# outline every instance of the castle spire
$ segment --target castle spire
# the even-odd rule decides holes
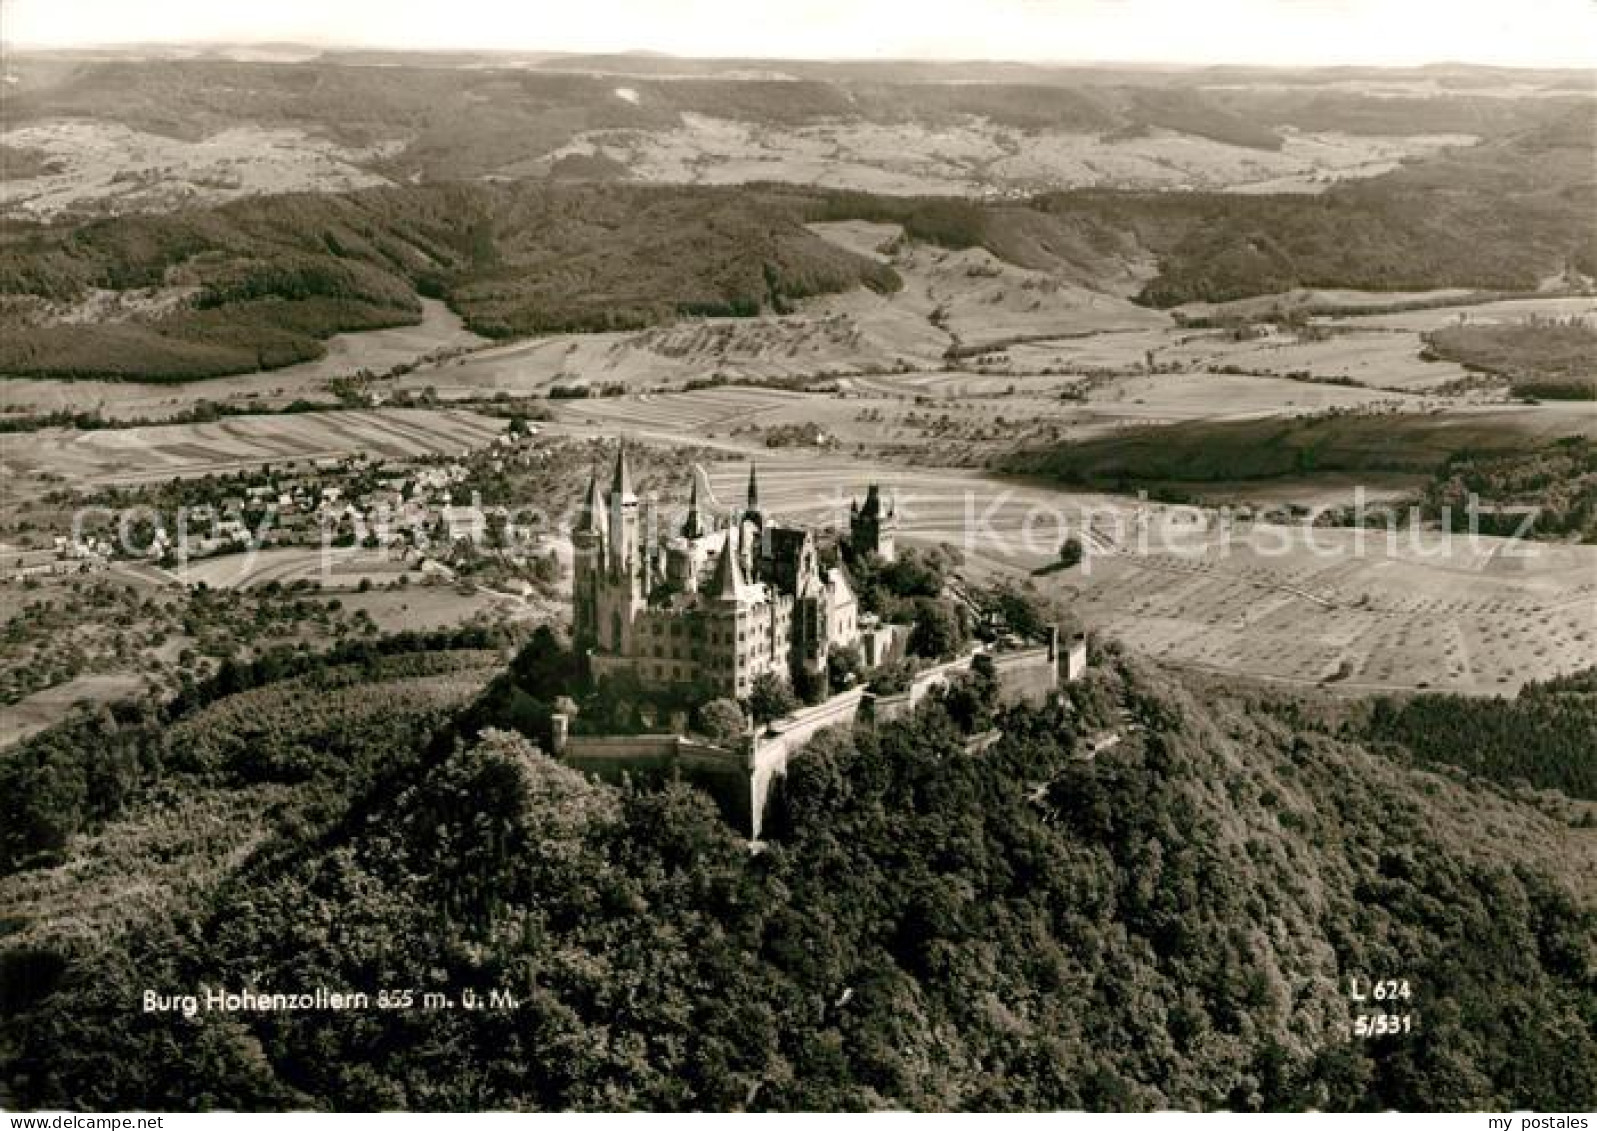
[[[747,491],[746,508],[748,512],[756,514],[759,510],[759,496],[756,469],[756,465],[751,461],[750,466]]]
[[[742,582],[738,559],[739,549],[737,543],[737,525],[733,524],[728,530],[723,548],[717,560],[715,571],[710,585],[710,596],[723,600],[737,600],[741,592]]]
[[[635,502],[637,497],[634,491],[624,440],[618,446],[611,492],[612,496],[619,496],[622,503]]]
[[[708,530],[700,506],[700,501],[698,475],[693,475],[687,513],[681,531],[683,536],[690,539],[702,538]]]
[[[590,475],[590,481],[580,513],[576,532],[601,535],[605,532],[607,521],[606,508],[595,468]]]

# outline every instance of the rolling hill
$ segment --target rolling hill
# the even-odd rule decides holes
[[[1234,189],[1280,182],[1311,192],[1329,180],[1372,176],[1445,143],[1505,137],[1589,101],[1589,81],[1569,73],[1447,69],[1359,72],[1200,68],[1029,67],[986,64],[842,64],[654,58],[331,52],[284,48],[273,58],[224,51],[109,55],[8,52],[3,142],[12,147],[0,210],[16,218],[184,208],[247,194],[535,174],[686,181],[765,180],[915,193],[1018,194],[1072,187]],[[678,165],[675,152],[685,140],[699,151]],[[706,147],[730,137],[731,147],[712,156]]]
[[[180,61],[169,66],[23,59],[7,124],[65,113],[203,139],[252,108],[256,127],[310,131],[329,144],[370,148],[364,172],[405,184],[323,193],[248,195],[225,204],[88,220],[6,221],[0,228],[0,374],[179,380],[276,368],[319,356],[329,334],[416,323],[422,296],[445,299],[473,332],[498,339],[550,332],[640,328],[685,316],[784,313],[805,296],[898,285],[891,267],[820,240],[806,222],[867,220],[899,224],[908,239],[951,249],[980,248],[1012,264],[1161,308],[1310,289],[1532,291],[1552,279],[1574,286],[1597,275],[1592,149],[1597,103],[1551,88],[1535,99],[1464,93],[1460,121],[1436,119],[1435,129],[1470,126],[1480,144],[1439,148],[1311,193],[1076,189],[982,201],[933,176],[944,195],[794,185],[781,161],[716,156],[722,114],[745,114],[737,135],[789,127],[820,130],[795,153],[835,169],[846,132],[867,153],[906,144],[911,166],[954,144],[939,130],[1007,130],[999,149],[971,161],[1024,163],[1060,129],[1165,140],[1172,134],[1269,155],[1303,113],[1346,114],[1375,129],[1376,96],[1340,88],[1321,103],[1297,88],[1250,87],[1181,75],[1131,81],[890,82],[863,78],[676,76],[633,88],[599,73]],[[624,179],[639,172],[601,146],[560,151],[556,137],[606,129],[648,146],[695,121],[667,150],[724,185],[638,185]],[[459,116],[431,126],[429,96],[466,101]],[[487,137],[505,160],[490,166],[462,151]],[[26,172],[46,167],[49,154],[13,145]]]
[[[0,881],[17,924],[0,960],[8,1024],[0,1071],[16,1103],[65,1107],[549,1109],[1458,1109],[1588,1107],[1596,1100],[1590,838],[1579,826],[1580,802],[1410,767],[1394,727],[1382,729],[1383,755],[1316,719],[1315,707],[1209,681],[1198,687],[1113,655],[1056,710],[1000,713],[997,744],[967,753],[968,710],[933,702],[902,723],[819,738],[793,768],[775,835],[752,857],[705,797],[684,786],[622,789],[583,778],[508,731],[426,738],[382,758],[352,747],[353,782],[304,746],[356,701],[330,690],[309,727],[288,721],[276,683],[222,697],[183,728],[163,780],[125,778],[129,800],[93,834],[66,841],[61,864],[27,867]],[[163,859],[207,861],[180,893],[86,921],[32,894],[53,891],[86,850],[100,851],[100,884],[138,867],[138,830],[162,840]],[[226,1013],[139,1010],[144,990],[185,994],[203,986],[264,991],[405,991],[382,1008]],[[1410,1032],[1356,1040],[1351,978],[1407,980]],[[215,817],[256,803],[275,805],[244,846],[214,837]],[[423,990],[458,1002],[468,988],[493,1004],[477,1009],[422,1007]],[[250,759],[250,734],[275,735],[271,760]],[[1114,748],[1081,756],[1102,727],[1122,736]],[[65,747],[43,736],[24,755],[60,759]],[[1568,726],[1589,726],[1589,695],[1573,700]]]
[[[43,228],[14,227],[0,234],[6,257],[0,275],[7,332],[0,347],[0,372],[44,376],[112,376],[178,380],[274,368],[318,356],[328,334],[420,321],[419,294],[447,298],[476,332],[495,338],[549,331],[638,328],[682,314],[751,314],[785,307],[804,296],[866,285],[889,290],[898,284],[891,269],[827,243],[805,229],[795,207],[780,194],[668,188],[560,186],[524,182],[368,190],[344,195],[298,195],[249,199],[212,209]],[[154,312],[86,323],[72,312],[85,300],[106,292],[142,292]]]

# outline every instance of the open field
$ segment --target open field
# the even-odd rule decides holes
[[[330,459],[361,453],[396,459],[459,453],[481,446],[503,432],[503,422],[460,410],[433,411],[392,409],[225,418],[214,423],[153,426],[80,432],[57,428],[7,437],[0,449],[0,463],[10,475],[45,474],[76,484],[145,483],[233,471],[262,464]]]
[[[0,749],[9,746],[60,721],[76,703],[83,701],[99,703],[126,697],[138,691],[144,682],[142,674],[130,672],[83,674],[67,682],[38,692],[0,711]]]
[[[471,350],[490,344],[488,340],[466,329],[461,318],[439,300],[422,298],[422,320],[416,325],[334,335],[325,342],[326,354],[320,359],[274,370],[260,380],[285,388],[313,389],[331,378],[352,376],[363,370],[379,375],[395,367],[420,363],[439,351]]]
[[[365,549],[297,546],[218,556],[192,562],[172,575],[187,585],[203,584],[218,589],[252,589],[276,583],[287,587],[299,582],[312,582],[347,614],[365,611],[382,631],[431,630],[480,621],[495,623],[557,615],[561,613],[523,598],[474,585],[459,586],[444,574],[427,575],[407,564]],[[389,588],[403,576],[403,588]],[[364,591],[359,588],[363,580],[371,585]]]
[[[533,601],[525,601],[480,588],[469,594],[464,594],[451,585],[412,585],[401,591],[391,590],[341,593],[337,596],[346,611],[353,613],[364,611],[385,633],[411,630],[424,631],[483,621],[492,624],[514,621],[545,623],[569,617],[569,605],[562,604],[558,608]]]
[[[1196,419],[1106,432],[1082,442],[1023,446],[1001,462],[1006,470],[1046,476],[1058,482],[1144,484],[1166,481],[1197,483],[1231,480],[1264,481],[1307,477],[1317,473],[1395,472],[1425,474],[1439,470],[1449,458],[1469,453],[1521,454],[1571,436],[1597,436],[1597,418],[1577,402],[1564,402],[1544,412],[1539,405],[1481,405],[1423,412],[1390,411],[1328,414],[1292,419],[1274,415]]]
[[[1470,303],[1385,313],[1340,316],[1330,320],[1332,325],[1368,329],[1405,330],[1418,333],[1437,329],[1461,320],[1489,322],[1518,322],[1534,316],[1550,318],[1579,318],[1589,323],[1597,322],[1597,297],[1587,296],[1532,297],[1482,303]]]
[[[1479,140],[1471,135],[1358,136],[1329,132],[1288,134],[1278,149],[1263,149],[1159,129],[1126,139],[1061,128],[1019,131],[979,116],[948,124],[875,123],[845,118],[803,125],[758,124],[699,113],[685,113],[674,129],[589,131],[540,159],[507,170],[514,173],[545,172],[561,160],[598,158],[637,180],[674,183],[717,184],[776,181],[886,193],[937,195],[982,194],[1110,185],[1148,189],[1219,189],[1241,192],[1318,192],[1338,181],[1379,175],[1396,167],[1400,160]]]
[[[1116,375],[1144,382],[1106,394],[1127,402],[1175,393],[1208,411],[1292,410],[1392,401],[1391,392],[1435,393],[1470,374],[1452,362],[1422,360],[1420,331],[1337,323],[1324,341],[1300,341],[1288,332],[1237,342],[1225,332],[1173,328],[1164,316],[1108,295],[1061,286],[1040,310],[1005,312],[980,299],[950,299],[959,289],[911,274],[904,291],[887,297],[864,292],[806,302],[795,315],[691,320],[645,331],[554,335],[484,348],[443,305],[428,300],[420,326],[339,335],[329,341],[329,357],[276,371],[179,385],[99,381],[0,380],[0,409],[15,412],[96,411],[108,418],[160,419],[208,402],[277,408],[299,399],[329,399],[327,380],[364,368],[379,374],[396,365],[415,365],[413,372],[375,384],[376,390],[433,391],[445,399],[544,394],[556,386],[618,387],[642,392],[717,377],[738,381],[833,380],[845,391],[887,396],[995,396],[1012,387],[1054,397],[1084,376]],[[957,342],[978,343],[1047,334],[950,363],[943,355]],[[960,340],[928,319],[939,305],[952,312],[945,324],[964,333]],[[430,363],[427,354],[463,347],[471,352]],[[1170,411],[1138,414],[1183,419],[1190,414],[1173,405]],[[1368,389],[1337,388],[1326,380],[1351,380]],[[1145,373],[1150,359],[1169,373]],[[1462,399],[1501,398],[1485,390]],[[1533,308],[1561,309],[1547,299]],[[1245,373],[1213,373],[1227,366]],[[991,311],[992,329],[980,329]]]
[[[1452,362],[1423,359],[1417,335],[1403,331],[1338,331],[1322,337],[1311,336],[1306,339],[1290,332],[1277,332],[1247,341],[1229,342],[1222,333],[1188,340],[1155,352],[1159,362],[1215,369],[1228,368],[1321,381],[1351,381],[1367,387],[1417,392],[1431,391],[1469,378],[1469,371]]]
[[[1171,313],[1187,319],[1240,320],[1264,318],[1274,313],[1289,312],[1330,315],[1343,314],[1351,315],[1364,311],[1386,311],[1400,307],[1422,308],[1439,305],[1457,305],[1479,300],[1477,293],[1465,288],[1447,288],[1419,291],[1381,291],[1326,288],[1302,289],[1223,302],[1192,302],[1173,307]]]
[[[472,350],[487,342],[464,328],[463,321],[439,300],[420,299],[422,318],[416,325],[337,334],[326,340],[323,358],[257,374],[211,378],[181,385],[99,380],[64,381],[33,378],[0,378],[0,412],[36,413],[96,411],[107,419],[158,419],[186,411],[201,402],[279,408],[298,400],[328,399],[327,384],[332,378],[353,376],[363,369],[379,375],[395,367],[421,364],[443,351]]]
[[[833,396],[733,385],[683,392],[643,393],[551,403],[557,420],[565,424],[668,438],[674,434],[743,442],[753,448],[763,447],[765,433],[809,424],[821,430],[831,447],[923,463],[968,466],[1006,455],[1023,442],[1108,437],[1127,427],[1148,427],[1199,421],[1238,421],[1340,410],[1386,410],[1414,416],[1446,408],[1449,420],[1492,422],[1531,441],[1582,431],[1587,427],[1576,406],[1469,405],[1451,398],[1421,396],[1364,387],[1232,373],[1164,372],[1084,379],[1069,375],[1017,375],[961,369],[838,377]]]
[[[414,391],[430,386],[446,397],[475,397],[495,392],[538,393],[560,385],[652,390],[716,376],[737,381],[835,379],[844,392],[883,396],[982,395],[1015,391],[1055,397],[1080,376],[1121,375],[1127,383],[1089,391],[1089,401],[1112,397],[1128,418],[1154,421],[1409,402],[1401,394],[1421,395],[1429,406],[1502,400],[1504,389],[1472,387],[1470,372],[1454,362],[1424,359],[1423,329],[1464,317],[1493,318],[1597,313],[1597,300],[1547,298],[1324,320],[1325,330],[1303,334],[1278,330],[1239,340],[1227,331],[1179,329],[1164,314],[1133,305],[1119,295],[1083,288],[997,260],[984,251],[951,252],[912,246],[891,255],[905,287],[887,296],[860,291],[808,301],[792,316],[697,320],[635,333],[560,335],[481,350],[407,375],[396,386]],[[900,232],[896,225],[852,223],[810,225],[829,240],[860,254],[882,257]],[[969,355],[956,363],[944,357],[955,346]],[[1128,282],[1139,269],[1128,263]]]
[[[844,222],[810,224],[810,230],[846,250],[893,265],[904,286],[886,295],[863,289],[804,301],[795,315],[694,319],[641,331],[553,335],[484,349],[405,376],[396,386],[413,390],[430,385],[446,396],[479,396],[493,391],[544,392],[556,386],[651,388],[719,375],[730,379],[764,380],[941,365],[951,346],[972,349],[1017,338],[1156,332],[1171,325],[1167,315],[1134,305],[1122,293],[1086,288],[1044,272],[1011,265],[980,249],[958,251],[910,245],[882,254],[903,232],[897,225]],[[1150,268],[1146,263],[1126,264],[1121,290],[1133,290]]]
[[[1595,73],[1481,63],[1548,49],[1528,10],[1506,31],[1465,13],[1373,18],[1369,4],[1246,5],[1225,28],[1104,8],[1035,27],[1037,0],[979,9],[971,51],[1012,40],[1014,62],[674,57],[682,43],[752,44],[785,14],[748,6],[740,28],[702,4],[573,14],[566,29],[388,8],[367,32],[427,50],[206,41],[0,51],[0,1016],[0,1106],[51,1110],[1588,1110],[1597,1097],[1597,419],[1597,231]],[[779,49],[947,51],[956,21],[825,3]],[[1128,42],[1204,63],[1035,64],[1055,31],[1069,56]],[[574,56],[516,46],[547,36],[630,37],[626,54]],[[344,34],[279,4],[239,36]],[[1328,67],[1227,63],[1276,42],[1342,57]],[[1412,985],[1418,1016],[1363,1005],[1366,977]],[[1050,625],[1073,645],[1069,673],[1043,662]],[[1478,61],[1384,66],[1395,50]],[[458,51],[476,24],[493,27],[499,48]],[[35,18],[31,40],[83,32]]]
[[[158,210],[224,201],[250,195],[297,191],[339,191],[389,183],[369,168],[401,147],[393,142],[362,148],[345,147],[301,129],[240,125],[192,141],[134,129],[118,123],[71,118],[38,122],[0,133],[0,144],[39,153],[44,166],[35,176],[8,176],[0,186],[0,215],[46,221],[66,212],[83,213]]]
[[[907,316],[897,336],[908,349],[894,349],[895,343],[866,341],[857,321],[842,314],[751,319],[696,319],[647,331],[551,335],[488,348],[411,373],[395,381],[393,387],[414,392],[433,387],[444,398],[475,398],[496,393],[545,394],[557,386],[599,389],[610,385],[639,390],[675,386],[720,375],[731,379],[776,380],[891,366],[907,356],[930,365],[947,346],[925,347],[928,325]]]
[[[1128,427],[1213,419],[1240,420],[1406,401],[1388,394],[1353,388],[1232,375],[1166,374],[1116,379],[1092,386],[1081,400],[1060,397],[1077,383],[1058,377],[1006,379],[966,373],[933,373],[840,379],[841,396],[811,395],[764,388],[728,386],[677,393],[640,394],[554,403],[555,420],[590,434],[606,431],[668,440],[674,435],[761,449],[798,429],[818,429],[827,448],[903,462],[949,466],[979,466],[1014,451],[1016,444],[1089,439]]]
[[[316,546],[293,546],[263,549],[253,553],[233,553],[191,561],[174,575],[189,585],[203,584],[213,588],[251,588],[275,583],[286,586],[299,582],[313,582],[325,589],[354,589],[364,580],[374,585],[385,585],[398,579],[406,571],[403,563],[383,558],[377,553],[351,548],[329,548],[325,551]]]
[[[1586,666],[1597,644],[1597,549],[1534,545],[1535,557],[1512,557],[1525,547],[1482,539],[1483,549],[1471,550],[1464,537],[1435,535],[1417,538],[1418,551],[1405,535],[1391,553],[1382,534],[1370,533],[1368,557],[1356,555],[1357,531],[1274,528],[1248,530],[1244,544],[1223,549],[1213,534],[1203,540],[1201,554],[1117,555],[1091,582],[1060,584],[1080,594],[1090,620],[1134,648],[1173,662],[1301,683],[1333,682],[1350,690],[1426,687],[1470,693],[1494,693]],[[1260,547],[1274,548],[1280,540],[1294,542],[1288,555],[1261,554]]]
[[[1118,497],[1058,491],[957,471],[909,470],[784,455],[760,461],[761,502],[774,512],[846,528],[847,503],[874,480],[897,491],[905,539],[960,546],[969,571],[1027,574],[1052,560],[1063,528],[1079,531],[1091,520],[1087,568],[1046,574],[1036,580],[1044,590],[1065,597],[1088,624],[1166,662],[1349,690],[1430,688],[1468,693],[1509,693],[1524,683],[1590,665],[1597,635],[1597,548],[1424,533],[1389,545],[1383,532],[1238,523],[1227,527],[1198,509],[1142,505]],[[733,462],[708,469],[718,500],[729,505],[740,499],[747,465]]]

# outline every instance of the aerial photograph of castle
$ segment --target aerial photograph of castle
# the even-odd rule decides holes
[[[1019,1115],[1450,1114],[1496,1131],[1589,1131],[1597,1077],[1597,15],[1591,0],[1212,0],[802,0],[758,11],[723,0],[599,0],[573,7],[365,0],[4,0],[0,8],[0,1120],[63,1129],[359,1112],[471,1121],[492,1113]]]

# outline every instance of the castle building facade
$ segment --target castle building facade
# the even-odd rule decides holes
[[[602,490],[597,473],[592,476],[574,534],[574,639],[587,654],[595,678],[627,670],[653,685],[703,686],[728,697],[746,698],[758,678],[769,673],[788,681],[824,677],[829,648],[857,642],[860,611],[844,570],[822,566],[812,530],[782,524],[764,514],[759,504],[757,475],[751,467],[745,506],[741,514],[721,518],[707,511],[695,477],[687,512],[680,525],[662,532],[657,508],[636,496],[624,446],[618,454],[608,491]]]

